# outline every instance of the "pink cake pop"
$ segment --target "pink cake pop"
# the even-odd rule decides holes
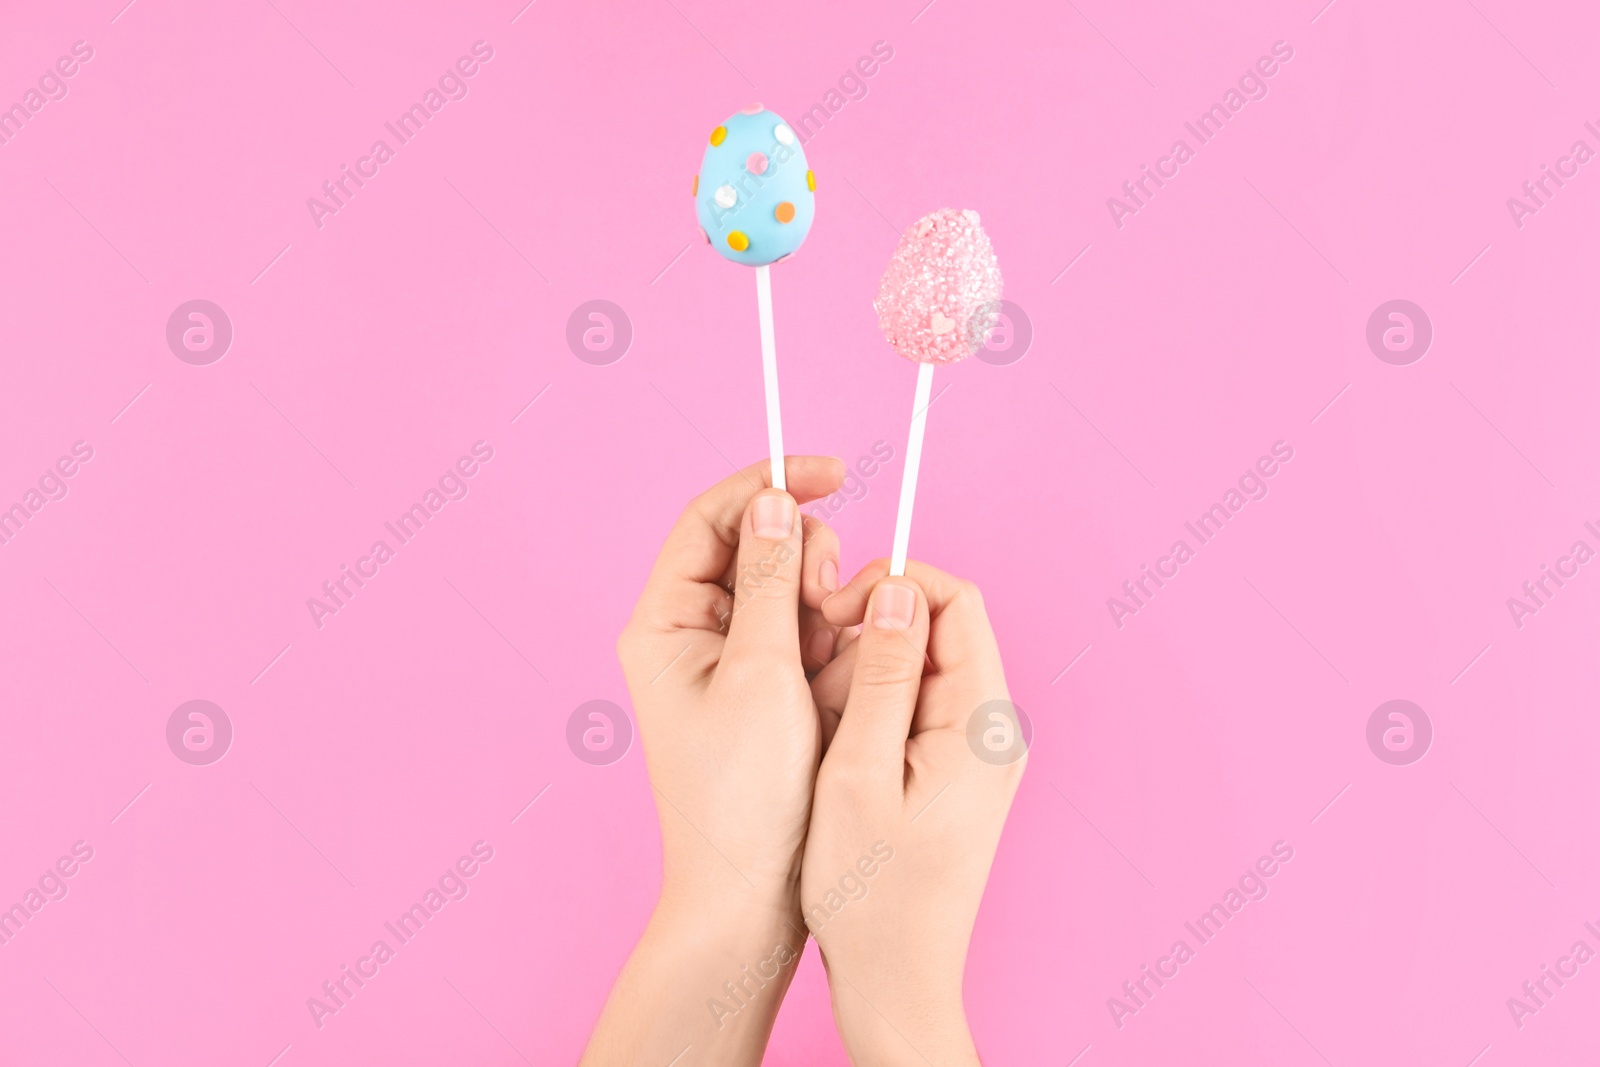
[[[874,303],[882,333],[898,354],[919,364],[916,390],[891,560],[891,575],[904,575],[912,511],[935,365],[953,363],[974,353],[985,344],[997,320],[1003,283],[994,251],[975,210],[940,209],[924,217],[904,233],[883,276]]]
[[[874,303],[882,333],[900,355],[923,364],[952,363],[976,352],[986,341],[996,321],[1003,284],[995,253],[975,210],[940,209],[920,219],[902,238],[883,276]]]

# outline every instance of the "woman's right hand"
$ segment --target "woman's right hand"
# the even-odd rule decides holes
[[[857,1064],[978,1064],[966,1025],[961,990],[967,946],[1006,815],[1025,766],[1025,753],[994,635],[976,586],[912,561],[906,577],[889,577],[887,560],[872,563],[822,605],[829,624],[862,627],[860,635],[839,657],[854,664],[848,691],[839,720],[818,774],[802,868],[801,905],[827,967],[835,1018],[847,1050]]]

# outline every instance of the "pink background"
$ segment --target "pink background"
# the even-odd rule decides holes
[[[753,99],[796,120],[881,40],[895,53],[805,146],[819,180],[819,219],[801,255],[773,272],[788,450],[861,457],[886,440],[897,458],[836,516],[848,571],[888,549],[914,373],[877,336],[868,301],[901,227],[938,205],[978,208],[1035,338],[1020,362],[959,365],[933,410],[912,553],[982,584],[1035,742],[973,940],[965,993],[977,1042],[990,1064],[1549,1064],[1599,1056],[1600,963],[1591,962],[1519,1030],[1505,1002],[1600,920],[1596,633],[1600,566],[1590,563],[1519,629],[1505,602],[1600,521],[1593,302],[1600,179],[1592,162],[1519,229],[1505,203],[1600,120],[1599,18],[1586,4],[1482,0],[1013,4],[950,0],[784,7],[708,0],[434,4],[69,0],[8,6],[0,22],[0,103],[19,99],[79,39],[95,54],[0,152],[6,254],[0,260],[0,502],[9,507],[81,439],[95,455],[0,552],[1,904],[15,901],[81,839],[95,855],[0,953],[0,1061],[87,1064],[572,1063],[654,897],[659,842],[638,749],[608,767],[580,763],[563,740],[568,714],[592,698],[628,703],[612,647],[668,523],[691,494],[765,452],[751,276],[697,244],[688,187],[711,125]],[[319,1031],[305,1004],[478,839],[495,850],[470,887]],[[1119,1030],[1105,1004],[1279,839],[1295,857],[1224,931]],[[1279,439],[1295,458],[1121,629],[1105,603]],[[495,459],[319,630],[305,602],[481,439]],[[451,103],[320,230],[305,205],[479,39],[495,52]],[[1119,229],[1105,203],[1177,138],[1278,40],[1294,51],[1254,100]],[[813,948],[779,1017],[768,1063],[844,1063]],[[166,319],[193,297],[220,304],[236,331],[225,359],[194,367],[167,348]],[[191,767],[166,746],[167,717],[191,698],[220,704],[236,733],[221,762]],[[620,362],[589,366],[566,346],[568,315],[596,297],[625,308],[635,337]],[[1414,700],[1433,722],[1432,750],[1409,767],[1381,763],[1364,737],[1374,707]],[[1382,363],[1364,341],[1372,310],[1399,297],[1423,307],[1436,336],[1420,362]]]

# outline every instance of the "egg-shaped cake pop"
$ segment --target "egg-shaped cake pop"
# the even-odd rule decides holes
[[[1003,284],[995,252],[975,210],[941,209],[928,214],[904,232],[884,274],[874,304],[881,331],[897,353],[918,363],[947,364],[970,356],[985,345],[997,321]]]
[[[753,267],[778,262],[796,252],[809,232],[814,217],[815,181],[795,132],[780,116],[756,104],[731,116],[710,132],[709,142],[693,187],[701,232],[722,257]]]

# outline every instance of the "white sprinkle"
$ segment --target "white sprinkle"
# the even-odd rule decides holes
[[[724,209],[731,209],[737,203],[737,194],[733,186],[724,184],[715,191],[714,200],[717,205]]]
[[[773,129],[774,136],[778,142],[786,146],[794,144],[795,140],[795,136],[792,130],[785,123],[780,123]]]

